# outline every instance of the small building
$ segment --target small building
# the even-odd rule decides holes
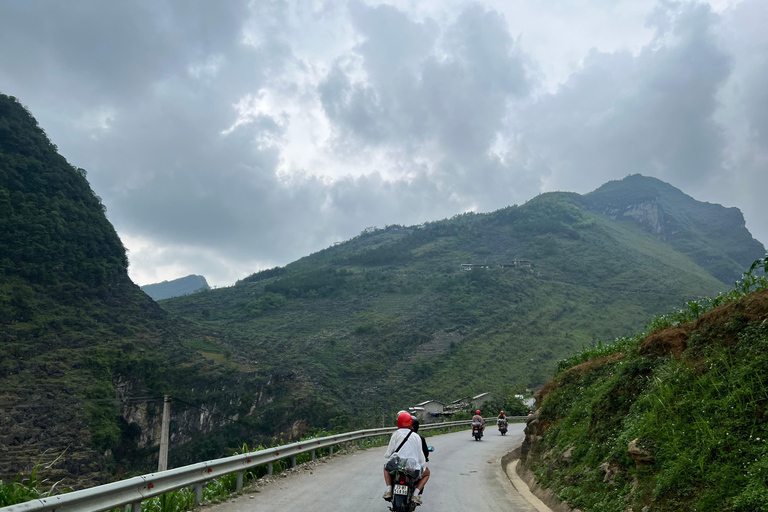
[[[434,400],[428,400],[409,408],[408,411],[423,424],[441,421],[445,417],[451,417],[455,411],[447,410],[445,404]]]
[[[448,410],[454,411],[456,412],[468,410],[470,402],[470,397],[465,397],[453,401],[445,408]]]
[[[532,263],[530,260],[520,259],[518,260],[514,260],[514,265],[516,269],[521,269],[525,268],[527,269],[531,269]]]
[[[534,408],[535,408],[535,398],[528,398],[530,399],[525,399],[523,400],[523,404],[531,410]]]
[[[420,403],[415,406],[417,408],[421,408],[428,413],[440,413],[444,412],[445,408],[445,404],[438,401],[433,400],[430,400]]]
[[[470,271],[476,269],[486,269],[490,268],[488,265],[484,264],[461,264],[461,269],[465,271]]]
[[[490,392],[485,392],[487,393],[482,393],[472,398],[470,402],[472,409],[482,409],[482,405],[493,397]]]

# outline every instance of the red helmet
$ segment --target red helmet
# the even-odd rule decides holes
[[[503,409],[500,413],[500,414],[504,414],[504,413]]]
[[[397,428],[410,428],[413,423],[413,418],[408,412],[403,412],[398,415],[397,420]]]
[[[476,414],[479,414],[477,415],[481,414],[481,411],[480,410],[476,410]]]

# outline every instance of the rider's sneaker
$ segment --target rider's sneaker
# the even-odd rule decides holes
[[[412,498],[412,502],[416,504],[417,505],[422,505],[423,503],[421,497],[421,495],[413,495]]]
[[[390,501],[392,500],[392,496],[393,494],[391,489],[388,489],[384,494],[383,496],[382,496],[384,500],[389,501]]]

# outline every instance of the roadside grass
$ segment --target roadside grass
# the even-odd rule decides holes
[[[46,482],[39,479],[38,474],[39,466],[36,465],[29,477],[24,478],[20,475],[16,476],[12,482],[5,483],[0,479],[0,507],[3,507],[26,502],[31,500],[49,496],[56,492],[53,488],[47,491],[42,491],[41,486]]]
[[[700,512],[768,512],[768,325],[765,321],[749,323],[737,312],[712,324],[703,324],[687,339],[687,348],[681,358],[640,356],[635,349],[641,338],[622,339],[624,357],[602,363],[583,371],[559,372],[540,410],[539,421],[550,426],[528,461],[543,486],[551,489],[570,506],[586,512],[621,512],[646,507],[655,512],[695,511]],[[719,303],[741,300],[765,302],[766,278],[757,278]],[[652,463],[637,466],[627,453],[632,440],[653,455]],[[609,346],[572,359],[573,365],[612,353]],[[616,470],[614,478],[606,477],[607,466]]]
[[[682,308],[678,308],[666,314],[652,317],[642,332],[630,337],[618,337],[608,344],[598,340],[591,347],[583,347],[581,351],[557,363],[556,375],[572,367],[590,360],[608,356],[617,353],[634,354],[642,341],[650,334],[669,327],[673,327],[697,320],[700,316],[719,306],[736,301],[752,293],[768,289],[768,254],[766,257],[755,261],[747,272],[742,275],[742,279],[734,283],[734,288],[729,291],[719,293],[716,297],[687,301]]]

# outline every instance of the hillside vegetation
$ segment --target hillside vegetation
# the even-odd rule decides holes
[[[215,446],[232,433],[220,428],[230,423],[226,416],[251,409],[269,376],[243,375],[238,366],[223,360],[216,365],[188,346],[211,342],[210,333],[171,317],[129,280],[124,248],[87,181],[85,171],[71,166],[59,153],[29,112],[14,98],[0,95],[0,480],[8,481],[17,471],[29,475],[36,463],[57,462],[40,476],[52,482],[64,478],[63,485],[103,482],[117,475],[151,468],[157,449],[159,412],[165,392],[219,412],[218,417],[176,404],[173,424],[177,431],[172,459],[178,463],[190,457],[181,446],[200,437],[199,425],[218,434],[205,439],[209,449],[197,444],[195,459],[202,454],[218,455]],[[242,438],[242,425],[237,430],[233,437]]]
[[[384,412],[429,398],[446,401],[489,390],[504,398],[514,391],[543,385],[551,376],[557,362],[583,348],[639,330],[647,318],[690,300],[718,293],[728,287],[705,268],[636,222],[612,219],[587,207],[585,197],[568,193],[548,193],[523,204],[487,214],[467,214],[418,226],[392,226],[364,231],[359,236],[279,268],[263,271],[243,279],[237,285],[161,302],[165,310],[224,333],[232,356],[264,371],[289,370],[300,384],[291,398],[296,404],[317,404],[309,423],[341,421],[350,416],[378,418]],[[733,226],[733,237],[750,236],[741,221]],[[529,260],[532,267],[500,268],[521,259]],[[463,263],[486,264],[488,269],[460,270]],[[711,263],[732,264],[726,257],[712,256]],[[763,246],[757,241],[752,259],[763,255]],[[631,189],[637,177],[626,182]]]
[[[671,512],[675,511],[768,512],[768,338],[768,280],[756,274],[768,272],[768,256],[756,264],[735,290],[710,301],[697,302],[668,316],[652,319],[648,332],[579,354],[562,363],[556,377],[546,385],[538,397],[543,403],[527,427],[523,453],[524,466],[535,472],[537,480],[571,506],[586,512]]]

